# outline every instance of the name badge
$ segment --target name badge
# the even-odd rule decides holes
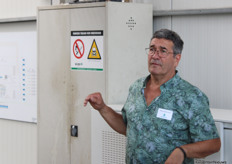
[[[158,110],[157,117],[162,119],[171,120],[172,118],[173,112],[174,111],[170,110],[159,108]]]

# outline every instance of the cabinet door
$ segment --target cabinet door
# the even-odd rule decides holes
[[[232,128],[230,128],[226,129],[228,128],[224,129],[224,136],[225,142],[224,140],[225,144],[224,155],[224,160],[227,162],[225,163],[231,164],[232,162],[232,158],[231,154],[232,150]]]
[[[78,137],[71,137],[71,164],[91,164],[91,110],[89,109],[90,105],[84,108],[83,105],[84,100],[88,94],[95,92],[101,92],[104,99],[105,99],[105,85],[106,87],[105,78],[105,66],[103,66],[103,71],[75,70],[71,70],[71,78],[70,78],[72,89],[71,97],[72,101],[71,114],[71,125],[78,125]],[[103,31],[103,38],[106,34],[105,27],[105,7],[84,7],[70,10],[70,21],[71,31],[88,31],[86,32],[101,30],[99,31]],[[79,38],[85,46],[86,53],[81,57],[87,60],[93,60],[98,63],[100,60],[88,59],[88,55],[95,36],[86,36]],[[97,39],[95,38],[96,44],[100,52],[100,45]],[[101,53],[101,60],[106,59],[105,58],[104,54]],[[90,40],[87,42],[86,40]]]
[[[70,135],[69,131],[70,127],[70,105],[69,91],[70,83],[70,63],[69,52],[70,28],[69,26],[70,22],[68,10],[40,10],[38,13],[38,164],[70,164]]]

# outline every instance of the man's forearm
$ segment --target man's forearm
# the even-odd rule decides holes
[[[105,106],[104,109],[99,110],[100,113],[104,119],[109,125],[110,127],[116,131],[121,134],[126,135],[126,126],[123,120],[123,119],[122,115],[114,111],[114,110],[107,106]]]
[[[166,164],[178,163],[178,164],[183,162],[184,160],[185,155],[189,158],[202,158],[212,154],[219,151],[220,149],[221,143],[219,138],[215,139],[203,141],[198,142],[190,144],[182,145],[181,148],[176,148],[171,154],[168,158],[165,163]],[[181,150],[182,148],[184,151],[184,152]]]
[[[217,152],[220,150],[221,145],[220,138],[216,138],[216,139],[207,140],[194,143],[183,145],[181,146],[184,150],[185,151],[188,158],[202,158]]]

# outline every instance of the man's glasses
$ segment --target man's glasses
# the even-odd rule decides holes
[[[145,48],[146,54],[150,55],[151,56],[155,54],[156,53],[157,53],[159,57],[164,58],[168,56],[168,54],[172,53],[174,52],[169,52],[165,49],[162,48],[158,49],[151,47],[149,48]]]

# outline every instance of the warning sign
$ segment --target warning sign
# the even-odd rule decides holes
[[[79,39],[78,39],[74,42],[73,47],[73,53],[76,58],[79,59],[84,55],[84,52],[85,50],[83,41]]]
[[[99,71],[103,71],[103,59],[104,55],[103,52],[104,48],[103,43],[103,30],[97,30],[95,31],[71,31],[71,69],[74,70],[84,70]]]
[[[94,39],[89,53],[88,58],[89,59],[101,59],[100,53],[97,46],[95,39]]]

